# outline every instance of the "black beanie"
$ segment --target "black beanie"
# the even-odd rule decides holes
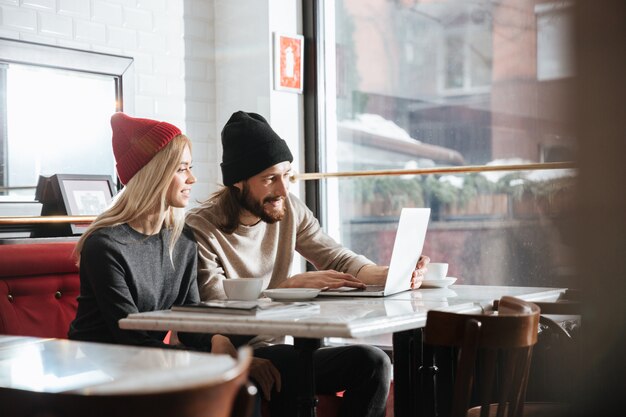
[[[237,110],[230,118],[225,125],[221,133],[223,152],[221,167],[224,185],[228,186],[249,178],[278,163],[287,161],[292,162],[293,157],[285,141],[279,137],[261,115]]]

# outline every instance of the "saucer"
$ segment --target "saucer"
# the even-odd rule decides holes
[[[456,283],[457,278],[453,277],[445,277],[447,278],[436,280],[423,280],[421,285],[420,288],[441,288],[446,287],[453,284],[455,281]]]
[[[309,300],[314,298],[318,295],[321,290],[314,288],[278,288],[276,289],[268,289],[263,291],[264,295],[276,301],[280,301]]]

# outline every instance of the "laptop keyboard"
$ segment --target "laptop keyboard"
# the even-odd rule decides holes
[[[384,285],[367,285],[365,289],[356,288],[352,287],[341,287],[334,289],[329,289],[329,291],[338,292],[378,292],[384,290]]]

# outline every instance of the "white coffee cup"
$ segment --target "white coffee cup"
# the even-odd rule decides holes
[[[441,280],[447,277],[448,268],[449,264],[447,263],[428,263],[426,266],[427,270],[424,277],[424,280]]]
[[[227,279],[223,280],[224,290],[228,299],[235,300],[254,300],[258,299],[263,289],[264,278],[235,278],[233,279]]]

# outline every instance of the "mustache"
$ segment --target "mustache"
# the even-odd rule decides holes
[[[263,199],[263,203],[269,203],[277,201],[284,200],[284,197],[280,196],[268,196]]]

